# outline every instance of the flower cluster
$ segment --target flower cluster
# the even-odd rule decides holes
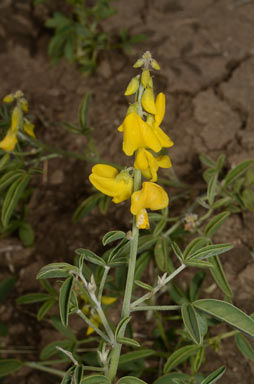
[[[168,196],[162,187],[155,183],[157,180],[157,172],[159,167],[166,168],[171,168],[171,162],[168,156],[162,156],[158,153],[164,148],[168,148],[174,145],[172,141],[160,127],[165,114],[165,94],[159,93],[155,99],[152,79],[149,67],[159,70],[159,65],[152,57],[150,52],[146,52],[134,65],[135,68],[142,68],[142,74],[134,77],[130,82],[125,93],[126,96],[135,95],[135,102],[129,106],[126,116],[122,124],[118,127],[118,131],[123,132],[123,152],[128,156],[135,155],[134,167],[119,172],[116,168],[108,165],[98,164],[92,168],[92,173],[89,178],[91,183],[99,190],[105,194],[112,197],[114,203],[119,203],[131,197],[131,213],[136,216],[136,224],[138,228],[149,229],[149,224],[148,215],[146,209],[157,210],[165,208],[168,204]],[[133,173],[138,169],[146,179],[151,180],[142,183],[142,189],[136,190],[133,181]]]
[[[10,94],[4,97],[3,102],[8,104],[15,103],[15,105],[12,111],[11,118],[11,124],[9,129],[4,134],[0,143],[0,149],[3,149],[5,151],[13,151],[18,141],[18,134],[23,131],[31,137],[35,137],[34,132],[34,126],[28,119],[24,117],[24,112],[28,112],[28,103],[24,96],[23,91],[18,91],[14,94]]]

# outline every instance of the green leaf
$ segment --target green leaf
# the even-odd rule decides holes
[[[147,383],[140,379],[136,377],[130,376],[127,376],[123,377],[119,380],[118,380],[117,384],[147,384]]]
[[[233,248],[233,245],[231,244],[215,244],[213,245],[209,245],[200,249],[192,254],[190,258],[188,259],[189,261],[200,260],[221,254],[226,252]]]
[[[122,319],[121,320],[118,324],[115,332],[115,337],[118,338],[119,334],[123,333],[125,332],[122,332],[126,327],[128,323],[131,319],[131,317],[127,316]]]
[[[242,332],[251,337],[254,337],[254,320],[249,316],[236,307],[229,303],[220,300],[212,299],[203,299],[193,302],[194,307],[222,321],[223,321]]]
[[[18,202],[31,178],[30,175],[26,174],[17,179],[10,187],[7,192],[2,206],[2,216],[1,214],[2,222],[3,226],[6,227],[9,223],[11,216],[18,203]]]
[[[209,156],[202,154],[199,157],[200,161],[205,165],[208,167],[213,168],[216,166],[216,162],[212,160]]]
[[[69,371],[66,371],[62,380],[60,384],[71,384],[73,383],[72,378],[73,376],[73,372],[75,368],[73,365],[72,367],[67,370]]]
[[[212,220],[207,224],[205,229],[205,233],[207,237],[212,237],[215,232],[219,229],[230,214],[231,213],[226,211],[221,213],[220,213],[212,218]]]
[[[76,366],[74,370],[74,384],[80,384],[82,380],[83,376],[84,369],[82,365],[78,365],[80,366]]]
[[[48,294],[44,293],[33,293],[31,294],[27,294],[20,297],[16,300],[16,303],[19,304],[29,304],[38,302],[42,302],[47,300],[52,297]]]
[[[194,307],[190,304],[182,304],[181,309],[182,316],[184,324],[188,332],[193,340],[196,344],[201,344],[202,342],[202,336],[200,331],[199,324],[196,311],[195,311]]]
[[[253,162],[253,160],[248,160],[241,163],[229,171],[224,180],[224,186],[225,188],[229,186],[231,184],[244,173]]]
[[[213,203],[212,207],[213,209],[217,209],[223,206],[229,206],[232,202],[233,201],[231,197],[227,196],[227,197],[222,198]]]
[[[32,225],[28,222],[22,222],[19,228],[19,237],[25,247],[30,247],[33,245],[35,236],[34,231]]]
[[[61,321],[59,317],[57,316],[52,316],[51,319],[51,321],[53,325],[56,329],[56,330],[62,334],[67,338],[73,340],[71,341],[76,341],[76,337],[74,333],[73,332],[70,327],[65,327],[63,326]]]
[[[154,254],[156,263],[159,269],[163,272],[169,272],[167,273],[173,272],[174,269],[173,264],[170,258],[170,252],[171,250],[169,244],[169,239],[164,237],[160,237],[162,238],[159,238],[155,245],[154,250]]]
[[[23,176],[25,172],[22,170],[12,170],[10,171],[5,173],[0,179],[0,191],[2,191],[6,188],[11,184],[13,184],[22,174]]]
[[[88,113],[89,107],[91,100],[91,93],[89,92],[87,92],[83,98],[80,105],[79,110],[79,123],[81,128],[83,132],[87,132],[88,129],[89,131],[88,124]]]
[[[181,262],[182,264],[184,259],[184,258],[182,253],[180,249],[176,243],[174,242],[171,243],[172,250],[173,250],[175,254]]]
[[[254,349],[250,344],[248,340],[242,335],[239,333],[235,335],[235,342],[239,350],[243,355],[243,356],[252,361],[254,361]]]
[[[80,384],[110,384],[110,380],[106,377],[102,375],[94,374],[96,375],[91,375],[84,378],[82,380]]]
[[[138,280],[135,280],[134,283],[144,289],[149,290],[147,291],[152,291],[153,289],[152,285],[151,287],[150,285]]]
[[[102,242],[104,246],[108,244],[117,240],[122,239],[126,237],[126,233],[122,231],[111,231],[104,235]]]
[[[37,315],[37,319],[38,321],[42,320],[42,319],[50,310],[55,304],[56,302],[56,298],[52,298],[44,302],[38,311]]]
[[[73,346],[73,341],[69,340],[56,340],[58,341],[54,341],[44,347],[40,353],[40,360],[46,360],[55,355],[60,353],[58,349],[55,347],[60,347],[66,350],[72,350]]]
[[[146,251],[148,252],[145,252],[138,257],[135,270],[135,280],[140,280],[141,276],[142,278],[143,273],[145,270],[150,259],[151,259],[152,255],[150,251]]]
[[[199,293],[199,292],[203,282],[206,275],[206,273],[202,271],[201,271],[197,273],[196,273],[190,284],[189,292],[190,300],[191,302],[198,299]]]
[[[121,344],[129,345],[135,347],[140,347],[140,344],[136,341],[130,338],[124,337],[119,337],[118,339],[117,337],[117,342]]]
[[[82,202],[75,211],[72,218],[74,222],[77,222],[86,216],[98,203],[102,195],[101,193],[94,193]]]
[[[213,268],[210,269],[210,272],[212,275],[217,284],[220,288],[227,296],[232,297],[233,295],[233,293],[228,282],[224,272],[223,267],[218,256],[213,257],[209,258],[209,262],[212,264]]]
[[[119,362],[119,364],[120,366],[124,364],[139,360],[154,355],[155,352],[153,350],[149,349],[142,349],[140,350],[131,352],[121,355]]]
[[[174,379],[187,380],[190,378],[187,374],[175,372],[173,373],[167,374],[159,378],[152,383],[155,384],[173,384],[175,383]]]
[[[17,280],[17,278],[15,277],[9,277],[7,278],[6,278],[0,282],[0,303],[3,303],[7,298],[9,294],[12,290],[13,289],[15,284]]]
[[[254,209],[254,192],[253,187],[244,190],[241,196],[241,200],[242,199],[245,206],[248,210],[253,211]]]
[[[210,178],[208,182],[207,195],[208,201],[210,205],[212,205],[214,201],[215,195],[216,197],[216,192],[218,180],[218,174],[216,171],[211,178]]]
[[[187,345],[176,350],[171,354],[164,367],[164,373],[166,373],[173,369],[186,360],[190,357],[194,355],[200,348],[200,346],[198,345]]]
[[[70,301],[74,280],[74,278],[75,277],[71,276],[67,279],[66,279],[62,285],[60,290],[59,301],[60,317],[63,325],[66,327],[68,326],[68,319],[69,313]]]
[[[0,360],[0,377],[2,377],[11,374],[20,369],[23,365],[24,364],[20,361],[15,359],[2,359],[4,360]]]
[[[201,260],[194,260],[190,259],[185,261],[185,265],[188,266],[198,268],[213,268],[213,265],[209,262]]]
[[[105,261],[102,258],[91,251],[89,250],[80,248],[80,249],[75,250],[75,253],[82,257],[86,260],[92,263],[100,266],[105,267],[106,265]]]
[[[212,384],[216,382],[222,377],[226,370],[227,369],[223,366],[213,372],[206,378],[200,383],[203,384]]]
[[[204,246],[207,242],[207,238],[203,237],[198,237],[194,239],[186,246],[186,247],[183,254],[183,259],[185,260],[189,258],[198,250]]]
[[[153,235],[156,236],[160,235],[160,234],[163,230],[167,223],[166,217],[162,217],[161,219],[156,226],[153,232]]]
[[[78,268],[70,264],[61,262],[63,263],[52,263],[45,266],[41,269],[36,278],[38,279],[55,278],[68,277],[70,276],[69,272],[72,271],[78,273]]]

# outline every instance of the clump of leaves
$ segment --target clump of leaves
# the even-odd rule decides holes
[[[116,13],[116,9],[111,6],[111,0],[98,0],[92,6],[87,4],[84,0],[65,0],[71,5],[72,10],[68,16],[60,12],[55,12],[52,18],[46,20],[46,27],[54,29],[55,33],[49,45],[49,54],[54,64],[57,63],[60,59],[65,58],[72,63],[77,63],[84,74],[89,75],[94,71],[97,65],[100,52],[107,50],[122,48],[129,52],[132,44],[143,41],[146,37],[143,35],[138,35],[130,36],[125,28],[120,31],[117,43],[113,42],[112,37],[104,31],[101,24],[103,20],[107,19]]]

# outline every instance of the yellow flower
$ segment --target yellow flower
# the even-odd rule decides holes
[[[21,114],[18,107],[15,107],[12,112],[11,125],[10,129],[7,132],[6,136],[0,142],[0,148],[6,151],[13,151],[16,145],[17,141],[17,135],[20,123],[21,123]]]
[[[156,137],[159,141],[162,147],[168,147],[166,148],[173,146],[174,144],[172,141],[165,133],[160,127],[160,125],[164,117],[165,113],[165,96],[163,93],[159,93],[156,98],[155,104],[156,108],[156,112],[155,116],[153,116],[149,115],[147,121],[148,124],[152,127],[153,127],[153,131]]]
[[[149,222],[147,213],[146,209],[157,210],[166,208],[169,202],[168,196],[164,189],[158,185],[154,183],[150,182],[143,182],[142,189],[138,191],[133,193],[131,197],[131,213],[136,216],[136,224],[138,228],[149,229]]]
[[[119,173],[117,169],[111,166],[103,164],[96,164],[92,169],[92,173],[89,177],[90,182],[100,191],[105,194],[109,196],[113,197],[113,203],[119,203],[129,198],[132,192],[133,186],[133,178],[129,175],[127,171],[122,171]]]
[[[141,82],[145,88],[146,88],[149,83],[151,78],[150,73],[151,72],[147,69],[144,69],[142,72],[141,78]]]
[[[15,98],[14,94],[10,94],[6,95],[3,99],[3,102],[6,103],[11,103],[13,102]]]
[[[160,156],[155,158],[150,152],[143,148],[139,148],[137,152],[135,161],[134,166],[137,169],[141,170],[143,176],[149,179],[153,182],[157,182],[157,172],[159,167],[166,168],[170,168],[172,165],[169,157],[167,156]]]
[[[102,304],[105,305],[110,305],[114,303],[117,299],[116,297],[112,297],[102,296],[101,301]]]
[[[126,155],[129,156],[133,155],[134,151],[142,147],[151,149],[155,152],[161,151],[162,146],[159,140],[156,136],[151,126],[142,120],[140,116],[137,113],[133,112],[128,114],[122,124],[118,129],[119,131],[124,133],[123,142],[123,150]]]
[[[93,324],[98,328],[99,326],[102,322],[98,314],[94,313],[89,319],[92,323]],[[89,325],[86,333],[87,335],[88,336],[96,331],[90,326]]]

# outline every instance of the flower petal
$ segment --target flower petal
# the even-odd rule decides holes
[[[170,147],[174,145],[174,143],[172,141],[165,133],[161,128],[156,125],[155,125],[153,130],[155,135],[159,141],[162,147]]]
[[[162,93],[162,92],[157,95],[155,104],[156,106],[156,112],[157,112],[155,116],[155,120],[158,126],[160,125],[164,117],[165,113],[165,94]]]
[[[118,174],[118,170],[114,167],[109,165],[103,164],[96,164],[92,169],[92,173],[97,174],[95,175],[101,176],[107,178],[113,178]]]

